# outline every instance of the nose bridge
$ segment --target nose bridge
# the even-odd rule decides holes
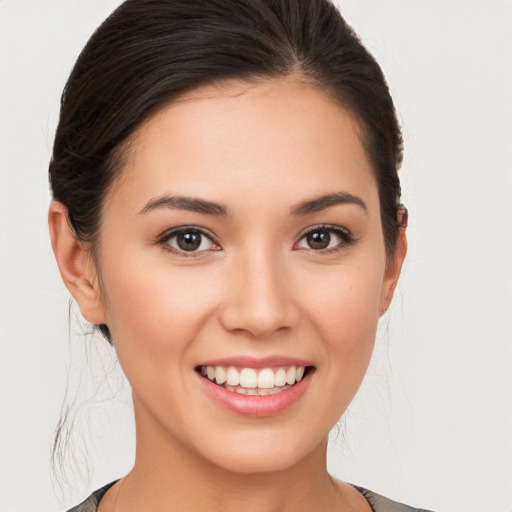
[[[246,331],[257,337],[266,337],[279,330],[293,327],[298,319],[298,315],[291,295],[284,260],[272,244],[250,244],[246,247],[236,256],[228,273],[227,284],[228,291],[222,314],[222,320],[224,327],[231,331],[238,330]]]

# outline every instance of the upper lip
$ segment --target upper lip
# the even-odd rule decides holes
[[[296,366],[301,367],[312,366],[311,362],[300,358],[283,355],[272,355],[263,357],[259,357],[240,355],[232,356],[209,360],[201,363],[199,366],[228,366],[252,368],[267,368],[289,366]]]

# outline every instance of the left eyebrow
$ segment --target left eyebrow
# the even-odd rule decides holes
[[[354,204],[362,208],[367,215],[368,213],[368,208],[364,201],[359,197],[346,192],[335,192],[310,199],[299,203],[291,208],[291,214],[295,216],[302,216],[307,215],[324,210],[336,205],[343,204]]]

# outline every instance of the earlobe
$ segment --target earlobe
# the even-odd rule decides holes
[[[67,208],[61,203],[53,200],[49,208],[48,220],[52,247],[61,276],[67,288],[78,304],[85,319],[94,324],[102,324],[106,323],[104,308],[96,270],[90,253],[82,242],[77,239],[68,219]]]
[[[406,231],[408,220],[408,213],[406,207],[401,207],[398,213],[398,231],[397,244],[395,252],[389,259],[387,263],[383,284],[379,309],[379,316],[381,316],[386,312],[390,305],[399,279],[402,267],[407,251],[407,244]]]

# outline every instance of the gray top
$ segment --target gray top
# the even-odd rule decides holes
[[[415,508],[393,501],[371,491],[358,486],[354,486],[364,497],[368,502],[374,512],[431,512],[427,510]],[[100,501],[106,492],[117,481],[114,481],[99,489],[90,495],[85,501],[69,510],[68,512],[97,512],[97,507]]]

